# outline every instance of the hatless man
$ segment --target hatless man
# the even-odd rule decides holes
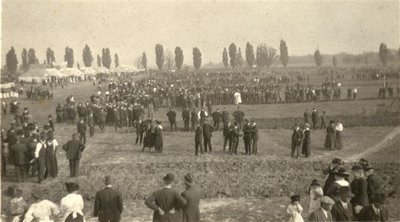
[[[199,149],[200,151],[200,153],[203,154],[203,140],[204,142],[203,133],[203,127],[198,124],[197,125],[195,133],[195,153],[196,157],[198,154]]]
[[[298,158],[300,154],[299,153],[300,146],[302,145],[303,136],[303,132],[300,128],[298,124],[296,123],[294,127],[292,135],[291,152],[291,157],[293,157]]]
[[[242,126],[242,122],[245,115],[243,111],[241,111],[239,106],[237,106],[237,109],[233,114],[235,120],[238,124],[238,127],[241,128]]]
[[[237,151],[240,134],[239,127],[238,125],[240,124],[237,122],[235,122],[230,134],[231,146],[230,154],[237,154]]]
[[[85,123],[83,118],[81,118],[77,125],[77,133],[79,134],[79,138],[82,143],[85,144],[86,144],[86,133],[87,127],[86,123]]]
[[[223,148],[224,154],[228,145],[228,150],[230,153],[231,149],[231,129],[233,128],[232,126],[233,124],[229,122],[230,123],[224,123],[223,130],[223,136],[224,140],[223,144]]]
[[[203,128],[204,146],[204,150],[207,154],[207,152],[212,152],[212,146],[211,141],[213,130],[214,130],[212,126],[205,120],[204,125],[203,123]]]
[[[250,122],[251,132],[252,148],[252,154],[257,155],[258,153],[258,140],[259,138],[258,129],[256,125],[256,123],[254,119],[253,118]]]
[[[191,126],[191,130],[193,130],[194,131],[197,124],[199,120],[198,115],[195,108],[194,107],[191,113],[191,121],[192,125]]]
[[[175,177],[173,173],[168,173],[163,179],[164,186],[159,190],[152,193],[145,201],[145,205],[154,211],[153,216],[153,222],[158,222],[171,221],[177,222],[182,221],[182,216],[180,212],[174,210],[186,206],[187,202],[179,193],[172,189]]]
[[[77,177],[79,174],[79,165],[82,153],[84,151],[85,145],[79,140],[78,136],[75,132],[72,136],[72,140],[70,140],[65,144],[62,147],[63,149],[66,153],[66,157],[69,161],[70,175],[70,177]]]
[[[173,107],[171,107],[167,114],[170,125],[170,131],[173,131],[173,128],[176,132],[177,130],[176,117],[176,113]]]
[[[331,198],[327,196],[323,196],[320,200],[321,204],[321,207],[310,214],[309,219],[308,221],[313,222],[332,222],[333,220],[331,212],[332,208],[335,203]]]
[[[219,112],[219,108],[217,108],[216,111],[213,112],[212,115],[213,120],[214,124],[214,129],[219,130],[220,123],[222,119],[222,115],[220,111]]]
[[[245,153],[249,155],[253,154],[252,153],[251,144],[252,143],[251,138],[251,127],[249,122],[248,119],[246,119],[244,120],[243,131],[243,138],[245,149]]]
[[[105,188],[97,192],[95,196],[94,211],[94,217],[98,217],[99,222],[119,222],[121,219],[121,215],[123,211],[123,201],[122,194],[117,190],[112,187],[112,181],[111,176],[106,176],[104,181],[105,185]]]
[[[189,109],[186,107],[182,112],[182,117],[184,124],[184,130],[188,132],[189,130],[190,114]]]
[[[35,160],[37,164],[38,176],[38,182],[41,183],[44,179],[45,172],[46,168],[46,151],[47,145],[46,141],[47,137],[45,133],[42,132],[40,135],[40,139],[38,143],[36,145],[35,152],[34,157],[35,155]]]

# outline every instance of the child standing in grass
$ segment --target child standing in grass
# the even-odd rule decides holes
[[[289,222],[304,222],[304,221],[301,214],[303,210],[302,206],[300,204],[300,196],[298,195],[294,195],[292,196],[291,197],[291,202],[287,208],[287,213],[290,215]]]

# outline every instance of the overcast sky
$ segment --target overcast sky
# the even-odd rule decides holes
[[[192,64],[192,49],[195,45],[202,51],[203,64],[211,61],[215,63],[221,62],[223,48],[233,42],[244,51],[246,42],[250,41],[255,46],[260,43],[265,43],[278,49],[280,39],[286,40],[290,55],[299,55],[312,54],[317,47],[324,53],[329,54],[342,52],[359,53],[366,51],[377,51],[380,43],[384,42],[391,48],[399,48],[399,0],[345,0],[341,1],[313,0],[259,1],[255,2],[243,1],[238,2],[218,1],[163,1],[165,2],[75,0],[71,1],[61,0],[2,0],[2,61],[5,62],[5,55],[11,46],[16,47],[19,63],[22,48],[34,48],[41,63],[45,58],[46,47],[51,47],[55,52],[57,62],[62,62],[65,46],[74,48],[75,61],[82,64],[82,50],[85,44],[89,45],[95,58],[103,47],[109,47],[112,54],[118,53],[121,64],[134,64],[134,59],[144,51],[148,54],[148,64],[154,65],[155,44],[159,43],[173,52],[176,46],[181,46],[184,52],[185,64]]]

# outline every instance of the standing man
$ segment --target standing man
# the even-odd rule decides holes
[[[223,144],[223,148],[224,154],[228,145],[229,151],[230,153],[231,151],[231,138],[230,140],[231,134],[232,125],[229,121],[229,123],[224,123],[223,134],[224,141]]]
[[[78,139],[78,134],[74,133],[72,136],[72,140],[70,140],[65,144],[63,145],[63,149],[66,153],[66,156],[69,161],[70,171],[70,177],[78,177],[79,173],[79,164],[81,156],[81,154],[83,151],[85,147],[83,143]]]
[[[249,155],[253,154],[252,153],[251,144],[252,143],[251,138],[251,127],[249,122],[248,119],[246,119],[244,120],[243,131],[243,138],[245,149],[245,153]]]
[[[38,175],[38,182],[40,183],[44,180],[44,176],[46,168],[46,151],[47,145],[46,141],[47,137],[45,133],[43,131],[40,135],[40,140],[36,145],[35,152],[34,156],[37,163]]]
[[[177,131],[176,118],[176,113],[173,107],[172,106],[167,114],[170,125],[170,130],[173,131],[173,126],[174,128],[174,130]]]
[[[212,136],[213,128],[207,121],[205,118],[205,121],[203,125],[203,129],[204,145],[204,150],[207,154],[207,152],[212,152],[212,147],[211,140]]]
[[[361,221],[382,221],[380,222],[388,221],[388,211],[385,206],[386,198],[384,193],[375,193],[371,200],[372,204],[368,206],[367,206],[361,210],[358,220]]]
[[[327,126],[326,125],[328,120],[326,114],[326,113],[324,110],[321,116],[321,129],[325,129]]]
[[[189,173],[184,176],[184,182],[186,189],[182,194],[182,197],[186,200],[187,204],[183,208],[183,222],[200,222],[200,212],[199,205],[201,197],[201,190],[195,186],[194,185],[193,176]]]
[[[297,123],[296,123],[294,127],[292,135],[291,152],[291,157],[299,158],[299,149],[302,144],[303,136],[303,132],[300,128]],[[296,152],[296,157],[295,155]]]
[[[86,123],[85,123],[83,118],[81,118],[77,125],[77,133],[79,134],[79,138],[82,143],[85,144],[86,144],[86,133],[87,127]]]
[[[321,207],[310,214],[309,219],[308,221],[313,222],[332,222],[332,216],[331,212],[332,208],[335,203],[331,198],[327,196],[323,196],[320,201],[321,203]]]
[[[310,111],[309,113],[309,108],[307,108],[303,115],[304,117],[304,121],[305,123],[309,123],[310,125],[311,122],[311,118],[312,120],[311,115]]]
[[[317,112],[316,108],[313,108],[312,114],[311,115],[312,119],[313,129],[316,130],[318,122],[318,110]]]
[[[193,130],[194,131],[197,124],[199,120],[198,117],[198,115],[195,108],[194,107],[191,113],[191,124],[192,122],[191,130]]]
[[[89,133],[91,138],[92,137],[94,136],[94,127],[95,125],[93,116],[93,112],[91,110],[90,112],[87,119],[88,119]]]
[[[220,123],[222,119],[222,115],[218,108],[217,108],[215,112],[212,113],[212,116],[214,124],[214,129],[218,130],[219,128]]]
[[[352,205],[350,202],[351,198],[355,196],[354,195],[351,191],[349,187],[341,187],[338,192],[339,192],[339,200],[336,201],[333,207],[331,212],[332,214],[333,221],[353,221],[354,219],[354,213]]]
[[[189,128],[190,116],[190,112],[188,108],[186,107],[182,112],[182,117],[184,124],[184,130],[187,132],[189,132]]]
[[[252,146],[253,150],[252,148],[252,154],[257,155],[258,153],[258,147],[257,145],[259,137],[257,125],[256,127],[256,123],[254,119],[252,119],[250,123],[251,129],[251,134]]]
[[[140,117],[140,119],[135,123],[136,125],[136,140],[135,144],[138,144],[139,141],[139,144],[142,144],[143,140],[143,135],[145,131],[146,127],[146,123],[142,120],[142,117]]]
[[[368,187],[367,191],[368,193],[368,198],[371,200],[374,194],[379,192],[383,189],[385,182],[382,177],[381,177],[375,173],[375,169],[371,164],[367,164],[364,168],[364,172],[366,177],[367,177]]]
[[[228,124],[229,120],[229,113],[226,109],[226,107],[224,107],[222,113],[222,121],[224,125],[227,124]]]
[[[233,114],[234,117],[236,122],[238,123],[238,127],[240,128],[242,127],[242,123],[244,116],[245,115],[243,111],[241,111],[239,106],[237,106],[237,109]]]
[[[208,116],[207,110],[206,112],[204,109],[204,107],[202,107],[200,112],[198,114],[200,120],[200,124],[203,125],[205,123],[206,119]]]
[[[156,125],[154,129],[154,143],[156,152],[162,153],[163,149],[163,141],[162,132],[163,128],[161,124],[161,121],[156,120]]]
[[[361,210],[365,207],[369,205],[368,196],[368,183],[364,176],[363,168],[359,165],[353,165],[352,170],[354,178],[350,185],[351,189],[355,196],[352,198],[351,202],[354,208],[355,214],[355,215],[358,219],[358,216]]]
[[[107,113],[103,107],[100,111],[100,115],[98,125],[99,123],[99,127],[102,133],[103,132],[104,132],[107,114]]]
[[[198,152],[200,148],[200,153],[203,154],[203,127],[198,124],[197,125],[195,133],[195,155],[198,156]]]
[[[186,206],[187,202],[179,193],[172,189],[172,185],[174,181],[175,177],[173,173],[168,173],[163,179],[164,186],[159,190],[154,192],[149,196],[145,202],[145,205],[154,211],[153,216],[153,222],[178,222],[182,220],[182,216],[179,211],[175,211],[175,209],[180,208]]]
[[[237,153],[238,144],[240,135],[238,124],[239,126],[238,122],[235,122],[230,134],[231,146],[231,154],[235,153],[236,155]]]
[[[110,176],[105,176],[105,188],[97,192],[95,196],[94,211],[94,217],[98,217],[99,222],[119,222],[121,219],[121,214],[123,210],[123,199],[121,193],[117,190],[112,187],[112,180]]]
[[[22,182],[24,182],[26,177],[26,170],[27,158],[28,150],[25,144],[21,142],[21,138],[17,135],[17,140],[15,144],[11,147],[10,152],[11,150],[11,157],[12,157],[15,168],[16,177],[17,179],[17,183]]]

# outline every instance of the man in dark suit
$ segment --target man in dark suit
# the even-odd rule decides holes
[[[201,190],[195,186],[194,187],[193,181],[193,177],[190,173],[186,174],[184,178],[184,182],[186,189],[182,194],[182,198],[186,199],[187,205],[182,208],[183,212],[183,222],[199,222],[200,220],[200,212],[199,205],[201,197]]]
[[[170,130],[173,131],[173,128],[176,132],[177,130],[176,117],[176,113],[173,107],[171,107],[167,114],[170,125]]]
[[[179,193],[172,189],[172,184],[175,177],[173,173],[168,173],[163,179],[164,184],[163,188],[159,190],[154,192],[149,196],[145,202],[145,205],[154,211],[153,216],[153,222],[178,222],[182,221],[182,214],[176,209],[182,208],[188,203]]]
[[[187,107],[182,111],[182,118],[184,122],[184,129],[185,131],[189,131],[190,114],[189,110]]]
[[[233,114],[234,117],[236,122],[238,122],[239,128],[243,127],[242,126],[242,122],[245,115],[243,111],[240,110],[239,106],[237,106],[237,109]]]
[[[22,181],[23,182],[24,182],[26,175],[26,170],[27,158],[28,150],[26,145],[22,143],[21,144],[21,139],[18,135],[16,138],[16,142],[15,144],[11,146],[10,150],[11,152],[11,156],[15,167],[15,171],[18,183]]]
[[[82,143],[85,144],[86,144],[86,133],[87,127],[86,123],[85,123],[83,118],[81,118],[77,125],[77,133],[79,134],[79,138]]]
[[[98,217],[99,222],[119,222],[121,219],[121,214],[123,210],[123,199],[121,193],[117,190],[112,188],[112,180],[110,176],[106,176],[105,181],[105,185],[106,187],[102,190],[98,191],[95,196],[94,211],[94,217]]]
[[[68,141],[67,143],[63,145],[63,150],[66,151],[66,156],[69,161],[70,171],[70,177],[77,177],[79,174],[79,162],[81,157],[81,153],[82,153],[85,147],[83,143],[78,139],[78,134],[74,133],[72,136],[72,140]]]
[[[340,187],[338,193],[339,191],[339,197],[337,201],[335,203],[333,207],[331,212],[332,214],[333,221],[352,221],[356,218],[354,218],[354,214],[353,207],[350,201],[354,196],[349,187]]]
[[[252,153],[251,144],[252,146],[251,135],[251,127],[249,122],[248,119],[246,119],[244,120],[243,131],[243,138],[245,149],[245,153],[249,155],[253,154]]]
[[[199,125],[201,124],[197,124],[195,135],[195,154],[197,157],[198,153],[198,152],[200,148],[200,153],[203,154],[203,130],[202,126]]]
[[[230,134],[231,146],[230,154],[237,154],[237,151],[240,134],[238,123],[239,122],[235,122]]]
[[[195,130],[195,128],[199,120],[198,115],[195,108],[194,107],[191,113],[191,121],[192,125],[191,129],[194,130]]]
[[[327,168],[323,169],[323,174],[328,176],[325,182],[323,189],[323,193],[326,194],[328,190],[332,183],[334,183],[335,179],[335,169],[340,166],[344,164],[344,161],[339,158],[334,158]]]
[[[363,168],[359,165],[354,165],[352,168],[352,173],[353,171],[354,178],[350,185],[351,189],[355,196],[352,198],[351,202],[354,208],[356,218],[357,217],[358,217],[359,212],[360,214],[361,209],[369,205],[368,195],[367,191],[368,187],[368,183],[364,176],[363,172]]]
[[[231,140],[230,136],[232,127],[232,125],[230,122],[226,124],[224,122],[223,131],[223,138],[224,136],[223,148],[224,154],[228,145],[229,151],[230,153],[231,149]]]
[[[257,153],[258,155],[258,147],[257,145],[259,137],[257,125],[256,127],[256,123],[254,119],[253,118],[250,122],[251,130],[252,147],[252,154],[256,155]]]
[[[229,120],[229,113],[224,106],[222,113],[222,121],[224,125],[228,124]]]
[[[135,144],[138,144],[139,141],[139,144],[142,144],[143,140],[143,135],[145,131],[146,127],[146,123],[141,119],[139,119],[136,123],[136,140]]]
[[[318,110],[317,112],[316,108],[313,108],[312,114],[311,115],[312,119],[313,129],[316,130],[318,122]]]
[[[208,119],[206,119],[203,125],[203,129],[204,145],[204,151],[207,152],[212,152],[212,146],[211,141],[213,129],[213,128],[206,120]]]
[[[212,114],[213,121],[214,123],[214,127],[217,131],[219,128],[219,126],[222,119],[222,115],[218,108],[217,107],[216,112],[215,110]]]
[[[321,207],[310,214],[309,219],[308,221],[313,222],[332,222],[332,216],[331,212],[332,208],[335,203],[330,197],[326,196],[325,196],[320,199],[321,205]]]
[[[363,208],[360,213],[359,216],[359,221],[380,221],[385,222],[383,221],[388,221],[388,212],[384,205],[385,203],[385,194],[383,193],[377,193],[375,194],[374,194],[371,200],[372,204]]]
[[[310,111],[309,113],[309,108],[307,108],[303,115],[304,117],[304,121],[305,123],[309,123],[310,125],[311,122],[311,118],[312,120],[311,115]]]
[[[298,158],[300,154],[299,155],[299,150],[302,143],[303,137],[303,132],[300,128],[296,122],[294,129],[293,130],[292,136],[291,151],[291,157],[293,157]]]
[[[366,177],[367,177],[368,187],[367,192],[368,190],[368,195],[369,199],[371,199],[373,194],[380,192],[383,188],[385,184],[385,182],[382,177],[381,177],[375,173],[375,169],[371,164],[367,164],[364,168],[364,172]]]

